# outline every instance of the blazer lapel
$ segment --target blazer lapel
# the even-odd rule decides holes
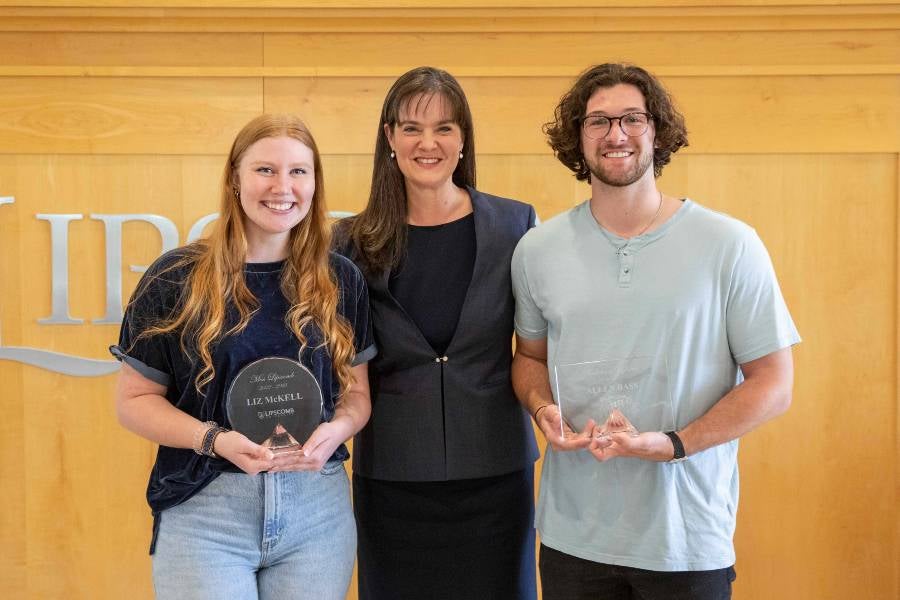
[[[480,317],[472,312],[478,310],[474,299],[478,292],[479,283],[483,278],[490,256],[489,247],[495,219],[493,209],[485,197],[472,188],[467,188],[472,201],[475,230],[476,246],[476,252],[472,275],[468,286],[455,331],[448,347],[447,354],[450,355],[458,341],[468,335],[468,325],[480,322]]]

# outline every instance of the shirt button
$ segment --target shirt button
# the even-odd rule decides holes
[[[626,274],[627,274],[631,271],[627,268],[625,268],[624,270],[623,268],[623,273]]]

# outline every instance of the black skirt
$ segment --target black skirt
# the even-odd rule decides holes
[[[353,494],[358,533],[358,575],[360,600],[532,600],[536,599],[533,468],[496,477],[438,482],[392,482],[353,476]]]

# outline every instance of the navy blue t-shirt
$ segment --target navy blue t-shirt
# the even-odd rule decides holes
[[[169,318],[179,303],[190,267],[169,268],[184,255],[184,250],[175,250],[160,257],[146,272],[125,312],[118,345],[110,348],[112,354],[149,379],[167,386],[166,397],[175,406],[202,421],[211,420],[230,428],[226,412],[225,394],[237,373],[248,363],[263,357],[282,357],[298,360],[313,373],[323,392],[323,419],[328,422],[333,416],[339,386],[327,348],[321,345],[322,335],[317,326],[306,327],[307,345],[300,355],[300,343],[285,324],[284,318],[289,306],[279,286],[283,262],[245,264],[244,275],[247,286],[260,303],[243,332],[225,337],[212,348],[215,376],[199,394],[194,383],[203,365],[189,347],[187,354],[181,348],[180,332],[137,339],[142,331]],[[200,456],[191,450],[160,446],[148,485],[147,499],[154,514],[185,501],[204,487],[223,471],[240,472],[230,461]],[[352,262],[332,252],[330,261],[340,294],[338,313],[347,319],[354,332],[355,365],[369,361],[376,353],[369,321],[368,293],[363,276]],[[350,456],[342,444],[331,458],[345,460]],[[226,330],[237,321],[236,310],[226,320]]]

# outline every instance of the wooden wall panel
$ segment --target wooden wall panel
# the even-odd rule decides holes
[[[420,9],[447,8],[445,0],[371,0],[350,2],[339,0],[241,0],[156,0],[151,6],[170,8],[255,8],[325,8],[332,9],[355,8]],[[624,2],[613,0],[565,0],[565,7],[606,8],[637,7],[644,8],[669,7],[718,7],[720,0],[631,0]],[[0,0],[0,6],[31,7],[55,7],[130,8],[134,4],[129,0]],[[457,8],[481,9],[486,8],[546,8],[549,3],[543,0],[459,0],[453,4]],[[777,7],[784,6],[816,6],[829,3],[821,0],[746,0],[740,5],[749,6]],[[873,5],[873,0],[841,0],[841,4],[852,5]],[[896,2],[888,1],[879,4],[893,4]]]
[[[0,383],[4,387],[0,399],[4,417],[0,421],[0,492],[4,497],[4,508],[0,512],[0,548],[5,548],[3,564],[0,568],[0,589],[11,590],[16,597],[23,597],[24,583],[29,563],[26,556],[28,542],[25,521],[27,505],[26,465],[23,459],[23,450],[25,434],[24,422],[27,400],[23,369],[16,363],[0,360]],[[11,283],[20,281],[23,266],[18,255],[8,251],[9,246],[18,246],[20,233],[14,222],[11,206],[0,204],[0,343],[9,343],[6,339],[17,334],[21,328],[20,310],[25,298],[20,294],[13,292],[17,288]],[[0,175],[0,189],[5,189],[5,179]],[[9,195],[0,191],[0,197]]]
[[[900,121],[896,102],[900,94],[900,76],[871,76],[794,77],[706,77],[665,79],[687,120],[691,145],[687,150],[708,153],[811,153],[897,152],[900,148]]]
[[[640,64],[662,67],[671,65],[738,66],[897,64],[898,58],[894,50],[900,40],[898,31],[841,31],[805,32],[789,31],[701,32],[654,32],[650,35],[636,35],[632,32],[605,32],[601,35],[591,32],[496,33],[491,35],[462,33],[401,33],[360,35],[348,33],[268,34],[265,38],[265,66],[301,67],[309,65],[328,70],[352,69],[353,73],[391,76],[418,65],[423,56],[453,72],[477,73],[486,76],[555,73],[580,70],[587,60],[597,62],[627,60]],[[485,61],[486,56],[504,57],[500,62]]]
[[[262,81],[258,79],[59,78],[3,78],[3,90],[0,96],[0,153],[80,154],[135,153],[174,154],[226,152],[234,136],[243,124],[263,110]]]
[[[0,360],[1,372],[13,371],[17,376],[2,379],[22,404],[3,424],[4,487],[9,474],[19,485],[9,490],[10,512],[4,512],[3,547],[8,548],[12,569],[1,569],[5,590],[21,590],[11,598],[84,598],[152,597],[147,550],[150,537],[150,515],[144,494],[156,447],[122,429],[115,421],[112,400],[114,377],[74,378]],[[19,301],[0,304],[3,345],[31,346],[99,359],[109,358],[105,348],[117,339],[118,326],[93,324],[91,320],[104,316],[104,240],[102,223],[90,219],[90,214],[143,212],[163,215],[179,225],[182,242],[192,222],[218,209],[218,184],[225,155],[208,157],[134,156],[0,156],[0,186],[17,201],[1,208],[0,221],[4,230],[17,232],[0,240],[0,251],[5,263],[19,266],[3,270],[3,297]],[[86,319],[82,325],[48,326],[36,322],[50,313],[49,225],[33,216],[39,212],[84,214],[83,220],[71,222],[69,236],[71,316]],[[140,276],[127,270],[129,264],[148,265],[159,253],[160,239],[152,225],[128,222],[123,229],[123,286],[126,299]],[[16,461],[7,472],[5,462],[14,456]]]
[[[900,16],[900,7],[866,2],[855,6],[850,3],[797,5],[779,2],[775,5],[723,4],[717,1],[706,7],[698,2],[685,7],[673,2],[660,2],[650,10],[618,2],[602,8],[544,3],[540,6],[466,9],[441,1],[438,6],[424,8],[421,2],[414,12],[404,8],[378,8],[368,3],[366,8],[328,8],[302,7],[297,2],[276,11],[260,10],[259,4],[249,8],[216,8],[195,6],[161,9],[154,7],[93,7],[88,10],[77,7],[53,7],[31,8],[21,5],[4,8],[6,2],[0,2],[0,31],[153,32],[260,32],[275,33],[298,32],[361,32],[365,33],[412,32],[574,32],[748,31],[895,30]]]
[[[4,78],[4,92],[0,96],[0,152],[132,154],[207,154],[225,151],[239,128],[257,112],[294,112],[306,119],[323,145],[322,152],[357,154],[372,152],[382,99],[393,80],[389,78],[292,78],[242,79],[202,79],[42,78]],[[682,152],[867,152],[900,151],[900,121],[896,109],[900,80],[896,75],[799,77],[664,77],[688,120],[691,145]],[[538,154],[548,151],[539,127],[552,116],[553,107],[578,73],[552,78],[460,78],[470,97],[476,128],[476,144],[480,154]],[[725,123],[731,135],[720,135]],[[854,135],[836,135],[837,131],[852,131]]]
[[[263,64],[262,34],[214,34],[132,33],[30,32],[1,32],[0,37],[0,65],[25,65],[34,66],[57,65],[122,65],[135,68],[146,65],[163,66],[257,66]]]
[[[735,599],[888,599],[900,593],[898,354],[897,269],[900,145],[900,3],[750,0],[744,3],[574,0],[561,9],[533,0],[519,2],[379,0],[357,6],[337,1],[167,0],[136,8],[121,0],[0,3],[0,197],[15,196],[14,205],[0,205],[0,344],[37,347],[104,359],[118,328],[90,322],[105,314],[104,227],[90,213],[157,213],[177,223],[181,241],[198,218],[216,210],[222,163],[235,131],[261,110],[296,112],[308,120],[323,152],[327,199],[331,210],[357,212],[367,200],[374,136],[383,96],[397,74],[417,63],[443,66],[460,77],[475,114],[480,189],[532,202],[545,220],[585,199],[590,192],[552,157],[539,130],[560,95],[589,62],[627,57],[661,74],[687,118],[692,145],[675,156],[660,181],[661,188],[739,217],[756,227],[769,249],[804,342],[796,350],[795,404],[786,416],[745,437],[741,445],[742,495],[736,541],[738,557]],[[149,513],[143,495],[156,448],[117,426],[111,404],[114,377],[76,378],[0,359],[4,419],[0,423],[0,548],[0,587],[7,598],[150,598]],[[86,320],[82,325],[38,325],[50,310],[50,228],[36,213],[81,213],[69,228],[71,314]],[[125,224],[122,281],[126,297],[139,278],[127,266],[151,262],[161,244],[155,229],[144,223]]]
[[[892,598],[895,584],[881,575],[895,568],[896,550],[893,532],[884,526],[897,520],[895,465],[895,361],[896,301],[892,291],[896,286],[895,262],[897,169],[895,155],[770,155],[765,156],[727,155],[687,158],[683,178],[672,187],[754,225],[767,246],[804,342],[795,349],[796,378],[794,406],[784,417],[745,437],[741,447],[742,489],[736,545],[738,554],[738,592],[740,598]],[[839,577],[828,576],[829,565],[841,564]]]
[[[25,430],[24,419],[26,400],[23,370],[20,365],[7,361],[0,361],[0,380],[4,386],[3,419],[0,419],[0,489],[4,496],[4,508],[0,513],[0,547],[4,548],[4,564],[0,571],[0,589],[9,590],[14,598],[24,598],[24,584],[29,564],[26,554],[28,543],[25,519],[28,502],[26,475],[26,466],[23,456]],[[5,291],[0,296],[12,295]],[[3,274],[12,271],[4,269]]]
[[[821,77],[776,76],[766,77],[664,77],[687,120],[691,145],[682,152],[728,153],[811,152],[895,152],[900,150],[900,118],[896,109],[900,90],[900,77],[895,75],[845,76]],[[295,112],[307,119],[316,134],[322,139],[324,152],[358,154],[373,151],[381,104],[394,78],[362,77],[354,78],[267,78],[265,82],[265,110],[273,112]],[[540,126],[552,117],[555,105],[577,76],[581,67],[558,77],[463,77],[459,80],[467,91],[474,118],[478,154],[542,154],[549,151]]]

